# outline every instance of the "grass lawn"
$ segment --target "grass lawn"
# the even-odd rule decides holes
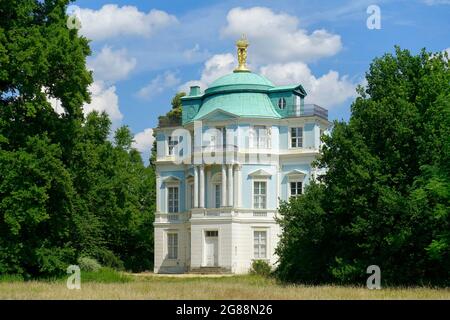
[[[363,287],[323,286],[281,285],[271,279],[267,279],[256,276],[228,276],[220,277],[182,276],[166,276],[147,274],[134,275],[122,274],[103,274],[81,273],[81,290],[67,290],[65,280],[41,281],[22,281],[12,278],[0,279],[0,299],[171,299],[310,299],[450,299],[450,289],[424,288],[384,288],[380,290],[369,290]]]

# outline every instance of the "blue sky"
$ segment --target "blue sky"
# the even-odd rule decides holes
[[[183,0],[159,1],[124,1],[78,0],[70,10],[79,16],[82,26],[80,32],[91,39],[92,56],[88,60],[88,65],[94,72],[94,83],[91,88],[93,100],[86,110],[105,110],[111,115],[115,127],[124,124],[129,125],[135,135],[136,147],[143,152],[146,159],[151,141],[151,129],[157,125],[157,118],[169,110],[171,97],[178,91],[186,88],[191,84],[199,84],[204,90],[216,77],[230,72],[235,65],[235,42],[242,32],[246,34],[250,43],[248,57],[252,71],[263,74],[276,84],[301,83],[308,92],[308,102],[321,105],[329,110],[330,119],[348,119],[355,86],[363,82],[365,73],[372,59],[386,52],[392,52],[395,44],[416,53],[424,47],[431,51],[443,51],[450,47],[449,35],[450,27],[450,0],[437,0],[357,1],[353,0],[323,1],[282,0],[272,1],[192,1]],[[381,29],[367,29],[366,21],[370,15],[366,12],[369,5],[377,5],[381,11]]]

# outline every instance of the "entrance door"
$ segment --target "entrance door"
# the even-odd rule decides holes
[[[218,266],[218,231],[206,231],[205,234],[205,265],[208,266]]]

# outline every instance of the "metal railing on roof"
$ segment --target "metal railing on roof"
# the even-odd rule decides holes
[[[280,113],[283,113],[283,110],[284,110],[285,116],[290,117],[298,117],[317,116],[322,118],[326,120],[328,120],[328,110],[315,104],[305,104],[302,106],[303,105],[287,104],[284,109],[280,110]]]

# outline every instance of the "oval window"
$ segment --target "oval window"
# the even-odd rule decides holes
[[[278,101],[278,107],[281,109],[285,109],[286,105],[286,101],[285,98],[280,98]]]

